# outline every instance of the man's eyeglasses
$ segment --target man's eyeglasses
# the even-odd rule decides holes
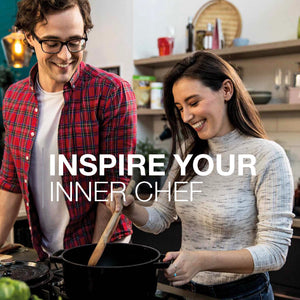
[[[87,35],[86,37],[78,38],[74,38],[65,42],[64,42],[57,40],[46,39],[44,40],[38,38],[34,32],[33,31],[32,36],[40,43],[42,51],[48,54],[55,54],[59,53],[64,45],[66,45],[70,53],[76,53],[81,51],[85,49],[87,40],[88,40]]]

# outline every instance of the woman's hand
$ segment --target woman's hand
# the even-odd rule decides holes
[[[134,197],[131,195],[127,195],[125,200],[123,196],[125,194],[122,192],[120,192],[124,190],[121,188],[117,188],[119,189],[115,189],[112,193],[108,195],[106,203],[106,206],[110,209],[112,213],[121,211],[123,209],[124,212],[126,212],[126,210],[134,204]]]
[[[253,259],[249,250],[245,249],[238,250],[216,251],[198,250],[200,251],[189,251],[185,250],[178,252],[168,252],[163,261],[175,260],[165,271],[165,275],[170,282],[175,286],[186,284],[198,273],[202,271],[225,272],[244,274],[252,274],[254,267]]]
[[[164,271],[166,277],[174,286],[178,286],[183,285],[189,282],[197,273],[201,271],[201,256],[198,254],[202,253],[198,251],[188,251],[184,250],[179,252],[168,252],[163,260],[163,261],[167,261],[174,260],[172,264]]]

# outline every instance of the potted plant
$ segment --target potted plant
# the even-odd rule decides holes
[[[169,157],[169,153],[164,149],[160,148],[155,148],[152,142],[147,138],[143,141],[141,140],[137,142],[136,153],[138,154],[142,154],[145,158],[145,167],[146,175],[142,176],[139,171],[134,176],[137,182],[145,181],[151,184],[152,188],[147,184],[141,184],[139,188],[139,192],[142,193],[146,194],[153,193],[153,192],[155,188],[155,183],[156,181],[160,189],[163,177],[164,176],[153,176],[149,175],[149,155],[158,154],[164,154],[164,158],[154,160],[157,162],[161,162],[163,163],[163,167],[155,167],[155,171],[164,171],[166,168],[168,161]]]

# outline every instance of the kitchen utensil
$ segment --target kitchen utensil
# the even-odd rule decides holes
[[[157,284],[157,269],[162,268],[167,268],[171,262],[160,262],[161,254],[157,249],[148,246],[136,244],[114,243],[108,243],[99,261],[96,266],[88,266],[88,259],[96,246],[95,244],[85,245],[66,250],[61,253],[56,253],[50,257],[51,262],[63,264],[64,284],[67,295],[71,299],[145,299],[154,295]]]
[[[242,22],[240,14],[237,8],[232,4],[225,0],[214,0],[208,2],[201,7],[196,14],[193,21],[195,33],[199,30],[206,30],[208,23],[214,24],[217,18],[221,19],[222,25],[222,29],[225,40],[225,47],[229,47],[232,46],[233,39],[239,37],[241,33]]]
[[[255,104],[265,104],[269,102],[272,96],[272,93],[268,91],[249,91],[250,96],[251,96],[254,103]]]
[[[274,81],[275,85],[275,89],[278,90],[280,89],[282,82],[282,72],[281,68],[276,68],[275,73]]]
[[[106,227],[91,256],[88,262],[89,267],[90,266],[95,266],[99,260],[105,248],[107,243],[110,239],[118,223],[122,210],[121,208],[118,212],[114,212],[111,217]],[[135,181],[131,180],[128,185],[125,191],[125,197],[129,195],[132,191],[135,185]]]
[[[298,69],[296,73],[294,74],[293,87],[300,87],[300,62],[296,63],[298,64]]]

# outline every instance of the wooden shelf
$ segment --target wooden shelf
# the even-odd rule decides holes
[[[257,105],[258,110],[262,113],[281,112],[300,112],[300,104],[267,104],[265,105]],[[156,109],[154,110],[146,108],[141,108],[137,110],[139,116],[140,115],[163,115],[165,110],[161,109]]]
[[[164,109],[156,109],[142,108],[138,108],[137,113],[139,115],[161,115],[165,114]]]
[[[265,105],[257,105],[258,111],[261,112],[291,112],[295,111],[296,112],[300,112],[300,104],[267,104]]]
[[[300,39],[295,40],[290,40],[279,42],[268,43],[260,44],[238,47],[234,47],[226,48],[218,50],[209,50],[218,55],[227,60],[247,59],[252,58],[283,55],[294,54],[300,53]],[[134,60],[134,65],[137,67],[160,68],[166,67],[170,67],[187,56],[191,55],[191,53],[185,53],[183,54],[178,54],[165,56],[161,56],[144,59],[140,59]]]

